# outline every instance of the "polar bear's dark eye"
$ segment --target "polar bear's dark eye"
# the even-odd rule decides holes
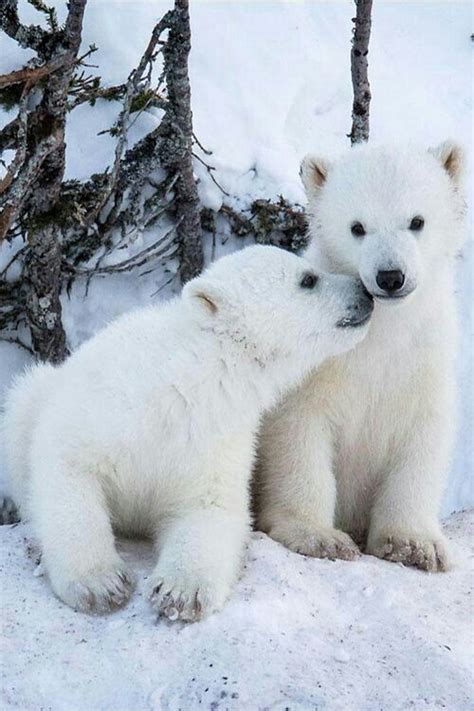
[[[303,277],[300,283],[300,287],[307,289],[313,289],[318,281],[318,277],[315,275],[311,273],[306,273]]]
[[[354,236],[361,237],[365,235],[366,233],[364,226],[359,222],[357,221],[352,223],[351,227],[351,231]]]
[[[415,231],[419,231],[423,229],[424,223],[424,219],[420,216],[415,216],[411,221],[409,228],[410,230]]]

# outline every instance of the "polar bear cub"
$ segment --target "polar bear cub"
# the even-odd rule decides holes
[[[255,435],[262,412],[276,402],[281,393],[326,358],[354,346],[364,337],[374,304],[360,282],[354,277],[317,274],[306,260],[273,247],[254,246],[220,260],[184,287],[181,298],[123,316],[78,349],[61,367],[39,366],[20,378],[11,391],[6,404],[5,430],[12,491],[23,515],[30,519],[42,550],[42,559],[53,590],[64,602],[81,611],[102,612],[125,603],[132,591],[133,578],[115,547],[114,532],[153,536],[157,544],[157,565],[151,577],[150,600],[156,613],[172,619],[195,620],[222,607],[236,581],[250,525],[248,486],[254,457]]]
[[[449,141],[435,149],[366,145],[355,147],[334,161],[309,155],[302,163],[302,177],[308,200],[311,241],[306,256],[316,269],[359,276],[376,301],[368,337],[350,352],[329,361],[303,382],[268,418],[262,432],[260,459],[260,528],[292,550],[319,557],[355,558],[360,554],[356,542],[364,543],[366,553],[433,572],[449,568],[448,551],[437,519],[455,431],[456,393],[454,372],[456,350],[455,257],[463,241],[462,148]]]

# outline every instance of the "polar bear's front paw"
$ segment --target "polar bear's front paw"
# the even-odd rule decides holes
[[[161,575],[157,572],[154,577],[151,589],[150,600],[152,608],[157,615],[165,617],[172,621],[179,620],[187,622],[199,621],[206,616],[221,609],[225,601],[225,595],[219,594],[218,588],[211,581],[203,579],[199,580],[197,577],[182,575]]]
[[[367,553],[392,562],[402,563],[403,565],[416,567],[429,572],[440,572],[448,570],[451,566],[445,541],[441,535],[434,539],[424,535],[405,535],[399,533],[395,534],[384,534],[369,540],[367,547]]]
[[[108,570],[95,571],[76,579],[60,579],[50,576],[52,586],[58,597],[75,610],[92,614],[104,614],[124,606],[130,598],[135,585],[134,576],[124,567],[114,567]]]
[[[360,557],[360,550],[349,535],[337,529],[317,527],[311,527],[307,524],[296,519],[287,519],[279,522],[269,528],[268,533],[273,539],[281,543],[294,552],[318,558],[339,559],[350,561]]]

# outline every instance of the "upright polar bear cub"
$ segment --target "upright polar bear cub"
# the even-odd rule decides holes
[[[154,610],[172,619],[194,620],[221,607],[237,577],[249,527],[248,484],[254,456],[254,439],[262,410],[274,404],[282,392],[327,357],[352,347],[364,337],[374,304],[359,280],[343,276],[317,275],[307,261],[273,247],[251,247],[219,261],[185,287],[181,298],[122,317],[81,347],[60,367],[38,366],[19,379],[7,400],[5,430],[13,493],[23,515],[30,518],[42,549],[43,561],[53,589],[61,599],[76,609],[101,612],[124,603],[131,593],[133,579],[116,549],[113,531],[157,537],[158,559],[149,587]]]
[[[302,178],[307,194],[310,219],[311,244],[305,256],[318,269],[359,276],[376,301],[368,337],[349,353],[331,360],[313,374],[265,421],[260,452],[260,528],[293,550],[313,556],[352,559],[360,553],[355,541],[365,541],[367,553],[433,571],[446,569],[449,563],[438,515],[454,431],[456,409],[454,373],[456,322],[454,295],[454,257],[461,246],[463,203],[459,190],[462,157],[460,147],[447,142],[433,151],[365,146],[354,148],[334,163],[308,156],[302,163]]]

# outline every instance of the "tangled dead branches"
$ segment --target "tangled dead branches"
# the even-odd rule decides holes
[[[304,210],[301,205],[289,203],[283,196],[279,196],[278,200],[260,199],[253,201],[248,210],[240,211],[225,202],[218,212],[206,208],[201,211],[201,223],[204,230],[215,236],[218,230],[218,221],[222,219],[229,224],[231,233],[239,238],[252,237],[255,242],[261,244],[273,244],[297,253],[307,245],[307,223]]]
[[[273,243],[298,251],[305,242],[306,225],[302,208],[284,201],[256,200],[248,210],[239,211],[216,178],[215,169],[201,155],[210,155],[193,134],[187,62],[190,45],[188,0],[175,0],[175,5],[156,25],[139,63],[123,84],[103,87],[101,78],[90,73],[90,58],[97,49],[93,44],[80,56],[82,25],[87,0],[71,0],[65,26],[59,25],[55,11],[40,0],[27,0],[46,17],[47,28],[20,23],[16,0],[5,0],[0,10],[0,29],[22,46],[34,50],[37,56],[19,69],[0,77],[0,105],[17,108],[17,116],[0,130],[0,152],[15,151],[0,182],[0,240],[22,245],[0,273],[0,337],[32,349],[41,359],[60,362],[68,353],[61,315],[60,293],[63,283],[69,291],[75,279],[85,279],[87,286],[93,277],[128,272],[147,273],[174,259],[182,282],[197,274],[203,266],[202,230],[214,240],[225,224],[237,238],[248,236],[258,242]],[[101,100],[120,102],[121,108],[116,122],[108,131],[116,140],[114,159],[110,168],[84,181],[64,180],[65,154],[64,132],[68,114],[86,101],[91,107]],[[217,214],[200,206],[193,170],[193,159],[203,163],[211,178],[224,194],[226,201]],[[154,129],[131,147],[128,142],[129,129],[142,112],[158,108],[162,116]],[[153,226],[160,236],[130,257],[117,261],[114,254]],[[28,326],[32,342],[19,339],[19,327]],[[154,79],[157,62],[162,62],[158,78]]]

